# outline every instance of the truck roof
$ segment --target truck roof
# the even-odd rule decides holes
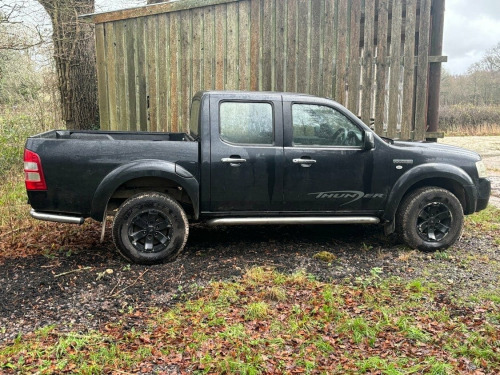
[[[278,96],[282,97],[284,101],[297,101],[304,100],[304,98],[315,98],[319,103],[325,101],[335,102],[333,99],[327,98],[317,97],[313,95],[301,93],[285,92],[263,91],[258,91],[222,90],[206,90],[204,91],[200,91],[195,94],[194,98],[200,98],[207,95],[223,96],[229,99],[234,95],[241,99],[242,97],[250,99],[253,98],[258,97],[263,100],[277,99],[277,95]]]

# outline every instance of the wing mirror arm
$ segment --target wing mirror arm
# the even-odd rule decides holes
[[[366,150],[372,150],[375,146],[375,142],[373,132],[369,131],[366,131],[364,136],[363,149]]]

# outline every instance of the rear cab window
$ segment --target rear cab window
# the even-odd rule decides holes
[[[189,130],[189,134],[195,139],[199,139],[199,127],[200,111],[201,103],[199,99],[196,99],[192,102],[190,118]]]
[[[220,121],[220,138],[225,142],[233,144],[241,144],[246,145],[250,144],[263,145],[274,145],[274,132],[273,107],[271,103],[263,102],[222,102],[220,105],[220,111],[219,115]]]

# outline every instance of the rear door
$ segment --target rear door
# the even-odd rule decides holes
[[[278,211],[282,210],[283,192],[283,128],[281,95],[260,93],[258,96],[246,93],[231,94],[231,99],[228,99],[228,94],[219,94],[213,93],[210,99],[211,148],[210,183],[210,211],[220,213],[242,214],[255,212]]]

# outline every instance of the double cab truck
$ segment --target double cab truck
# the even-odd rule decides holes
[[[386,234],[397,232],[408,246],[425,251],[444,249],[455,243],[461,236],[465,216],[486,208],[490,194],[490,185],[483,162],[478,154],[464,149],[432,143],[396,141],[380,137],[348,110],[332,100],[294,93],[238,92],[206,91],[197,93],[193,99],[188,133],[163,133],[55,130],[27,138],[24,156],[25,181],[32,215],[35,219],[80,224],[88,217],[104,223],[107,216],[113,215],[112,236],[117,249],[127,259],[137,263],[150,264],[173,259],[181,252],[187,241],[190,222],[202,221],[212,225],[285,224],[383,224]]]

